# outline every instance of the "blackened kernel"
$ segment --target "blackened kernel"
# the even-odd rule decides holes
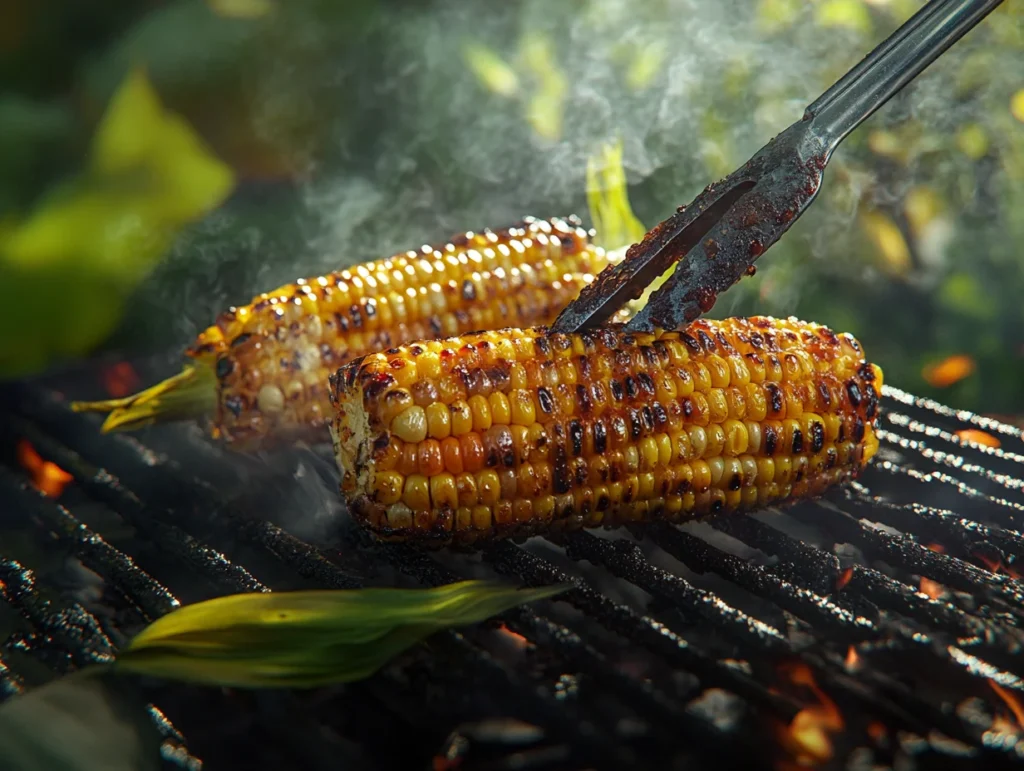
[[[766,454],[770,455],[774,454],[778,441],[778,434],[776,428],[773,426],[764,426],[763,431]]]
[[[716,345],[713,339],[703,330],[698,330],[697,335],[705,351],[711,353],[716,351]]]
[[[645,405],[641,410],[641,417],[644,428],[649,432],[653,432],[655,423],[653,410],[649,406]]]
[[[772,412],[776,414],[781,413],[784,407],[784,395],[781,388],[775,382],[767,382],[765,387],[769,397],[769,404]]]
[[[660,428],[668,424],[668,416],[664,407],[660,402],[655,402],[652,407],[652,411],[655,425]]]
[[[569,475],[568,462],[565,447],[560,444],[554,446],[553,461],[552,488],[555,494],[563,494],[568,492],[571,488],[571,480]]]
[[[694,337],[685,332],[680,335],[680,339],[688,348],[693,353],[698,354],[702,352],[701,345]]]
[[[551,414],[554,410],[554,405],[551,393],[547,388],[542,386],[538,388],[538,402],[542,411],[547,414]]]
[[[638,394],[637,384],[631,375],[627,375],[624,381],[625,391],[628,398],[635,399]]]
[[[647,396],[654,396],[656,392],[653,380],[645,371],[637,374],[636,379],[642,391],[644,391]]]
[[[621,384],[617,380],[613,379],[610,382],[610,387],[613,398],[617,401],[622,401],[624,397],[623,389]]]
[[[827,384],[823,381],[819,381],[817,385],[819,395],[822,403],[825,408],[831,407],[831,394]]]
[[[234,338],[231,343],[231,347],[236,347],[242,345],[253,336],[249,333],[242,333]]]
[[[811,424],[811,450],[815,455],[823,450],[825,437],[824,428],[823,424],[817,421],[813,421]]]
[[[864,438],[866,427],[864,420],[859,416],[857,416],[854,421],[853,434],[853,442],[860,443]]]
[[[794,426],[792,438],[792,452],[795,454],[799,454],[803,452],[803,433],[800,428]]]
[[[728,483],[728,489],[733,491],[740,489],[741,485],[741,479],[739,474],[734,474],[730,479]]]
[[[477,295],[475,286],[471,280],[465,279],[462,284],[461,291],[462,300],[470,301],[475,300]]]
[[[587,415],[591,413],[593,407],[589,389],[584,384],[576,384],[576,399],[579,410],[582,415]]]
[[[581,380],[588,381],[592,378],[592,368],[589,357],[585,355],[581,355],[577,357],[577,366]]]
[[[363,327],[364,321],[360,306],[358,304],[354,304],[349,308],[349,313],[353,327],[359,329]]]
[[[606,451],[607,443],[607,433],[603,420],[596,420],[593,425],[594,443],[595,452],[600,455]]]
[[[721,512],[724,506],[724,502],[721,498],[716,498],[711,504],[711,512],[715,513]]]
[[[372,298],[365,299],[364,310],[365,314],[367,318],[372,318],[377,315],[376,300]]]
[[[582,455],[583,449],[583,429],[579,420],[573,419],[569,425],[569,433],[573,449],[573,453],[576,457]]]
[[[855,408],[860,405],[862,398],[862,393],[856,381],[854,380],[847,381],[846,388],[847,394],[851,404]]]
[[[633,440],[639,439],[642,434],[642,424],[640,415],[638,411],[634,409],[629,410],[630,431],[630,435]]]
[[[227,356],[222,356],[217,360],[216,367],[216,377],[222,380],[231,374],[235,367],[235,363],[233,359]]]
[[[682,402],[682,407],[683,415],[687,418],[692,417],[694,410],[694,404],[691,398],[685,397]]]
[[[534,341],[537,352],[544,356],[550,355],[551,351],[551,346],[547,339],[543,336],[538,336]]]
[[[223,401],[226,407],[236,418],[239,417],[244,407],[244,399],[238,395],[230,395]]]

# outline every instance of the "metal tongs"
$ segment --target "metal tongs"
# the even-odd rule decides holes
[[[746,164],[721,181],[708,186],[696,199],[647,233],[641,242],[630,247],[622,261],[604,270],[556,319],[550,331],[568,333],[602,324],[627,303],[641,296],[645,288],[678,261],[675,271],[625,327],[631,330],[678,329],[710,310],[718,296],[752,270],[755,261],[789,229],[817,196],[826,164],[841,141],[999,5],[1003,0],[932,0],[807,108],[802,118],[766,144]]]

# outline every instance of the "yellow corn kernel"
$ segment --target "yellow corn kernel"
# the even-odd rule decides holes
[[[426,414],[423,408],[418,406],[411,406],[406,409],[391,422],[391,431],[404,442],[415,443],[425,440],[427,434],[427,421]]]
[[[377,474],[374,481],[374,486],[373,497],[375,501],[385,506],[393,504],[401,500],[404,482],[402,475],[393,471],[385,471]]]
[[[508,425],[511,421],[511,411],[509,401],[505,394],[498,392],[493,392],[488,397],[488,403],[493,424],[502,425]]]
[[[431,507],[430,503],[429,482],[426,476],[419,474],[413,474],[408,476],[405,480],[402,502],[414,512],[419,511],[429,511]]]
[[[452,432],[452,426],[451,413],[448,406],[440,402],[435,402],[428,405],[425,409],[427,424],[428,435],[437,439],[443,439],[448,437]]]
[[[446,507],[456,508],[459,503],[459,498],[455,478],[451,473],[444,472],[430,478],[430,495],[431,501],[434,507]]]
[[[468,402],[472,417],[473,432],[482,433],[492,426],[492,419],[490,407],[486,397],[477,394],[469,398]]]

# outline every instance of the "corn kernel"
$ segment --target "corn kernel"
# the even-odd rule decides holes
[[[477,489],[479,496],[480,502],[485,505],[490,505],[496,502],[500,497],[501,490],[499,476],[492,470],[486,469],[476,474]]]
[[[451,419],[451,433],[455,436],[460,437],[468,433],[473,430],[473,416],[472,411],[469,405],[466,401],[460,399],[452,403],[449,407]]]
[[[533,424],[536,420],[536,409],[533,397],[529,391],[520,388],[512,391],[509,401],[510,405],[512,422],[518,425],[529,426]]]
[[[450,407],[441,402],[435,402],[426,406],[425,410],[427,421],[427,425],[428,435],[436,439],[443,439],[449,436],[452,432],[452,424]]]
[[[730,369],[728,364],[722,357],[712,354],[707,356],[705,362],[710,375],[711,387],[717,389],[721,389],[729,386],[730,380]]]
[[[497,392],[492,392],[487,399],[490,411],[492,423],[498,425],[508,425],[511,421],[511,411],[508,398],[503,393]]]
[[[470,397],[468,404],[472,414],[473,426],[473,430],[477,432],[482,432],[487,430],[492,424],[490,406],[486,398],[479,394]]]
[[[430,495],[434,508],[448,507],[455,508],[459,505],[459,497],[457,488],[455,478],[451,473],[440,473],[430,479]]]
[[[458,497],[458,502],[461,507],[471,507],[475,505],[479,502],[479,496],[475,476],[471,473],[465,472],[455,476],[456,489]]]
[[[429,483],[427,477],[421,474],[413,474],[408,476],[405,480],[404,490],[402,498],[402,502],[414,512],[419,511],[429,510],[430,506]]]
[[[711,424],[706,430],[708,441],[704,456],[705,458],[721,456],[724,452],[726,441],[726,436],[724,428],[721,424]]]
[[[737,420],[727,420],[723,427],[725,432],[726,438],[724,451],[726,455],[735,456],[740,455],[746,452],[748,446],[749,438],[746,426],[741,422]]]
[[[421,406],[409,406],[391,422],[391,432],[406,443],[417,443],[423,441],[427,435],[427,421],[425,412]]]
[[[377,473],[374,479],[374,486],[373,497],[375,501],[383,505],[390,505],[396,503],[401,499],[404,481],[402,475],[393,471],[386,471]]]

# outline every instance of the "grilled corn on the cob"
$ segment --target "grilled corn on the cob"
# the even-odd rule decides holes
[[[660,519],[675,521],[706,513],[744,509],[820,494],[829,486],[856,475],[879,447],[872,428],[878,409],[882,371],[865,361],[858,341],[813,323],[759,317],[718,321],[697,320],[682,332],[631,335],[618,326],[572,335],[550,334],[544,329],[508,329],[392,348],[348,363],[331,378],[333,444],[343,476],[342,491],[354,516],[381,538],[465,544],[504,537]]]
[[[181,374],[133,397],[101,402],[80,402],[73,405],[79,411],[111,411],[103,430],[132,429],[152,423],[209,416],[211,434],[239,450],[257,449],[281,440],[327,437],[322,425],[329,413],[328,376],[350,358],[419,339],[439,338],[516,324],[525,326],[550,322],[608,262],[609,256],[590,242],[590,236],[576,218],[543,220],[529,218],[507,230],[464,233],[443,246],[433,246],[315,278],[305,279],[258,296],[248,305],[229,309],[186,350],[193,363]]]

